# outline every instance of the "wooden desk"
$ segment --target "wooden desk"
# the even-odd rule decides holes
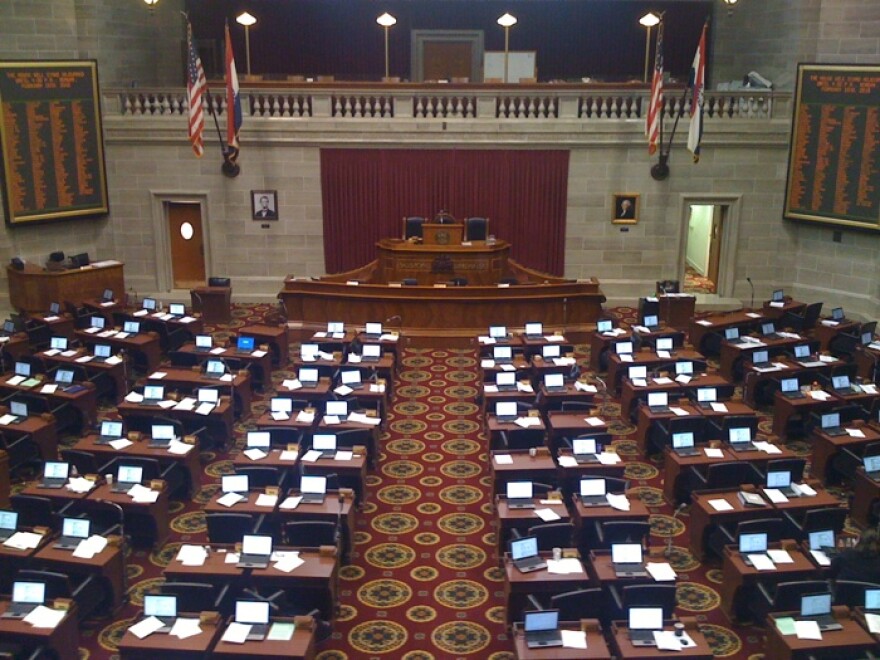
[[[292,660],[312,660],[315,656],[315,628],[307,630],[301,626],[297,626],[290,640],[284,641],[263,640],[259,641],[247,641],[242,644],[236,644],[223,641],[222,636],[218,635],[219,640],[213,650],[212,657],[227,658],[234,658],[238,660],[255,660],[284,658]],[[271,622],[294,620],[278,617],[273,617]]]
[[[785,541],[769,545],[773,549],[785,549],[793,559],[793,563],[778,563],[774,571],[759,571],[751,565],[747,564],[736,546],[726,546],[723,553],[723,580],[719,587],[722,610],[731,621],[749,618],[747,604],[750,598],[754,596],[758,583],[766,585],[775,585],[781,582],[815,579],[820,579],[820,572],[812,561],[797,545],[796,541]]]
[[[510,245],[504,241],[496,241],[493,245],[483,241],[476,241],[471,245],[462,245],[460,239],[456,242],[454,236],[447,236],[445,241],[439,240],[432,245],[427,239],[421,244],[395,239],[383,239],[377,243],[378,261],[375,281],[385,283],[399,281],[408,278],[416,279],[421,286],[447,282],[454,277],[465,277],[471,285],[495,285],[507,274]],[[443,233],[454,231],[455,225],[438,225],[434,235],[440,238]]]
[[[322,475],[337,474],[339,484],[343,487],[350,487],[355,491],[358,502],[362,502],[365,490],[365,486],[367,459],[366,455],[354,455],[351,460],[344,461],[333,458],[322,458],[314,462],[300,462],[303,474]]]
[[[108,484],[102,484],[90,492],[88,500],[109,502],[119,505],[122,509],[124,514],[126,531],[139,539],[147,538],[152,539],[154,548],[161,548],[167,540],[170,528],[169,501],[169,494],[166,487],[159,491],[158,501],[151,503],[142,503],[134,502],[131,496],[126,493],[114,492]]]
[[[858,455],[862,455],[864,446],[873,442],[880,440],[880,432],[868,425],[862,424],[856,428],[864,434],[863,438],[853,437],[847,433],[839,436],[830,436],[817,427],[813,433],[812,439],[811,475],[826,484],[831,476],[829,470],[832,459],[844,448],[848,448]]]
[[[126,629],[117,646],[120,656],[120,660],[153,660],[164,655],[170,655],[181,660],[194,660],[209,657],[209,652],[220,637],[223,624],[202,622],[200,626],[203,631],[199,634],[182,640],[167,634],[151,634],[141,640]],[[196,613],[187,614],[181,613],[180,618],[199,618],[200,614]]]
[[[576,493],[571,496],[571,503],[579,550],[584,553],[598,544],[598,537],[595,530],[597,525],[609,521],[630,521],[649,522],[650,512],[644,502],[634,496],[629,496],[630,509],[626,511],[613,508],[610,504],[606,506],[584,506],[578,493]]]
[[[458,246],[463,242],[465,234],[465,228],[463,223],[456,223],[427,222],[422,225],[422,244],[430,246]],[[485,242],[480,240],[479,245]]]
[[[825,412],[841,404],[841,398],[832,393],[827,400],[814,399],[808,391],[803,398],[788,398],[778,391],[774,395],[773,426],[773,434],[782,439],[786,439],[786,432],[788,425],[792,418],[805,419],[809,414]]]
[[[875,503],[880,497],[880,483],[867,476],[863,466],[859,466],[856,472],[851,512],[850,516],[852,520],[863,528],[871,527],[876,523],[871,516],[872,509]]]
[[[52,336],[62,336],[73,340],[75,330],[74,321],[70,314],[64,313],[57,315],[52,315],[44,313],[35,313],[30,315],[30,319],[34,322],[48,326],[49,332]]]
[[[634,647],[629,638],[629,630],[624,622],[613,622],[612,627],[611,646],[613,651],[620,660],[628,659],[651,660],[667,660],[671,658],[685,658],[689,660],[713,660],[714,656],[712,649],[704,635],[700,631],[695,619],[689,618],[682,618],[686,632],[693,640],[696,646],[676,651],[662,651],[654,647]]]
[[[191,289],[191,305],[194,312],[199,312],[206,323],[229,323],[231,319],[231,287],[219,287],[203,286]]]
[[[48,367],[83,367],[89,377],[104,376],[112,382],[111,402],[119,403],[128,391],[128,384],[126,380],[126,366],[124,361],[114,364],[92,360],[84,363],[76,361],[86,353],[82,351],[75,356],[67,357],[61,354],[49,355],[44,352],[38,355]]]
[[[546,569],[525,573],[518,570],[510,559],[509,554],[505,553],[503,560],[503,569],[505,573],[504,593],[506,606],[507,625],[522,619],[522,610],[532,608],[527,606],[527,595],[540,593],[551,595],[588,587],[591,580],[581,561],[581,573],[559,574],[551,573]],[[545,560],[552,557],[552,553],[542,552],[541,555]]]
[[[68,392],[59,388],[52,393],[43,394],[41,391],[45,381],[33,387],[25,387],[21,385],[11,385],[7,382],[12,375],[8,373],[1,376],[0,391],[4,396],[19,393],[26,393],[40,397],[48,401],[51,410],[65,404],[70,405],[78,414],[78,418],[75,422],[77,433],[95,424],[97,420],[97,392],[94,384],[89,382],[79,383],[84,389],[74,392]],[[13,429],[17,425],[8,425],[6,429]],[[57,424],[58,418],[54,418],[53,427]]]
[[[342,530],[342,545],[343,559],[350,557],[353,550],[353,538],[355,530],[356,509],[353,498],[344,496],[340,498],[338,490],[328,490],[324,500],[321,504],[300,502],[295,509],[288,509],[278,508],[276,513],[280,528],[285,522],[296,521],[324,521],[335,522],[340,521]],[[294,497],[302,494],[296,489],[292,489],[288,492],[287,497]]]
[[[695,313],[696,296],[688,294],[667,294],[656,296],[659,303],[659,319],[674,328],[681,330],[687,330],[690,323]]]
[[[253,377],[253,387],[263,390],[271,386],[272,360],[272,351],[239,352],[233,347],[228,348],[216,347],[210,352],[197,351],[194,343],[187,343],[179,348],[178,352],[187,356],[201,366],[210,359],[221,359],[230,358],[248,366],[252,369]],[[185,367],[187,364],[177,364],[178,367]],[[172,363],[175,361],[172,354]]]
[[[605,371],[601,366],[601,358],[603,354],[610,354],[613,345],[620,342],[632,341],[633,333],[628,331],[618,335],[601,333],[595,331],[590,333],[590,345],[591,349],[590,356],[589,367],[591,371],[598,373]]]
[[[206,428],[211,441],[218,446],[225,446],[234,436],[233,426],[234,426],[233,404],[229,396],[222,396],[219,404],[207,415],[201,415],[192,410],[185,410],[172,408],[168,409],[124,401],[118,405],[117,411],[124,421],[128,424],[141,422],[159,416],[180,420],[184,425],[185,430],[189,432],[202,427]]]
[[[743,329],[759,325],[766,318],[767,314],[743,310],[726,313],[715,314],[691,321],[688,332],[690,344],[699,352],[706,353],[704,343],[707,336],[712,333],[719,333],[723,336],[725,329],[735,327]]]
[[[829,321],[829,319],[820,319],[816,324],[813,330],[813,335],[815,339],[819,341],[820,350],[825,351],[829,350],[831,341],[839,334],[843,333],[852,335],[858,332],[861,324],[851,320],[845,320],[833,325],[827,325],[822,321]]]
[[[314,387],[302,387],[292,390],[285,387],[281,384],[276,387],[275,397],[284,397],[303,400],[310,402],[322,402],[328,399],[332,382],[329,377],[321,377]]]
[[[760,311],[766,317],[772,319],[779,319],[787,312],[796,313],[800,314],[805,310],[807,303],[796,301],[786,296],[783,301],[775,303],[771,301],[764,301]]]
[[[0,364],[0,369],[5,367],[11,369],[14,362],[22,357],[30,355],[31,351],[27,334],[23,332],[7,336],[0,337],[0,356],[3,360]]]
[[[278,325],[278,326],[273,325],[256,324],[242,327],[238,329],[238,336],[245,336],[254,337],[257,344],[269,344],[272,355],[272,362],[275,367],[287,365],[289,361],[289,344],[290,338],[287,324]]]
[[[744,375],[744,362],[752,362],[752,356],[755,351],[766,350],[771,358],[783,353],[798,344],[810,343],[808,339],[802,338],[795,339],[783,337],[778,339],[770,339],[762,337],[757,337],[761,343],[733,343],[726,340],[721,340],[720,359],[720,372],[723,377],[733,382],[740,382]]]
[[[605,640],[598,619],[584,619],[579,622],[560,622],[560,630],[577,630],[586,632],[587,649],[574,649],[561,647],[537,649],[527,647],[524,629],[516,622],[513,628],[513,641],[515,657],[519,660],[609,660],[612,658]]]
[[[519,425],[514,422],[502,421],[498,419],[494,412],[490,412],[486,416],[486,432],[489,438],[489,442],[490,448],[496,448],[500,447],[501,435],[503,433],[509,437],[518,434],[539,434],[545,437],[546,428],[541,417],[532,417],[540,422],[535,426],[525,428]]]
[[[511,508],[508,504],[506,497],[500,495],[495,498],[496,548],[496,556],[501,559],[507,546],[510,532],[515,529],[521,531],[523,536],[528,535],[530,528],[536,525],[544,524],[543,520],[535,514],[535,509],[548,508],[560,516],[560,520],[553,522],[569,522],[569,513],[563,500],[554,500],[552,504],[541,504],[539,497],[532,500],[536,508],[530,509],[523,509]]]
[[[48,309],[52,302],[70,301],[79,306],[87,298],[100,298],[106,288],[120,293],[125,291],[123,268],[123,263],[116,261],[106,261],[81,268],[58,271],[49,271],[33,264],[25,264],[25,268],[20,271],[7,265],[7,274],[11,307],[29,312],[41,312]]]
[[[0,431],[10,440],[14,440],[28,434],[32,441],[38,448],[42,460],[56,460],[58,456],[58,444],[56,426],[53,416],[49,415],[49,419],[45,419],[41,416],[30,416],[26,419],[18,423],[0,426]]]
[[[647,455],[649,434],[653,425],[657,423],[669,420],[678,416],[673,411],[665,412],[653,412],[646,406],[642,406],[637,409],[637,426],[635,440],[638,448],[643,455]],[[678,407],[684,410],[692,417],[696,417],[701,416],[701,410],[691,404],[679,405],[672,403],[672,407]]]
[[[878,643],[870,633],[866,630],[852,617],[848,608],[844,606],[834,606],[833,611],[836,621],[842,626],[842,630],[822,632],[822,640],[801,640],[795,635],[782,635],[775,624],[775,619],[785,617],[797,617],[799,612],[771,613],[768,618],[765,657],[775,660],[800,660],[812,657],[832,657],[842,658],[855,657],[857,652],[867,650],[876,651]]]
[[[491,451],[490,469],[493,486],[492,494],[493,498],[503,490],[503,484],[513,479],[529,480],[554,485],[556,474],[556,464],[552,456],[547,452],[532,456],[527,452]],[[494,459],[498,455],[510,455],[513,463],[507,464],[500,464]]]
[[[546,414],[548,437],[551,447],[556,446],[557,440],[562,437],[574,438],[580,435],[604,433],[608,431],[607,421],[602,420],[602,424],[593,425],[587,422],[586,418],[595,416],[583,411],[573,412],[551,411]]]
[[[655,368],[664,365],[671,365],[679,362],[704,361],[704,356],[699,352],[689,349],[682,349],[671,352],[671,357],[661,357],[655,351],[642,350],[632,354],[632,361],[624,361],[619,354],[610,354],[608,361],[608,376],[607,381],[609,389],[618,394],[623,375],[627,373],[628,368],[634,366],[645,366],[650,371]]]
[[[252,400],[251,375],[246,372],[234,373],[231,381],[207,377],[202,372],[189,369],[173,368],[164,368],[160,371],[166,375],[161,378],[155,378],[155,372],[148,375],[147,380],[150,384],[165,386],[166,390],[177,389],[187,393],[191,393],[200,388],[212,388],[219,389],[223,394],[232,395],[236,414],[243,419],[250,417]]]
[[[138,354],[140,366],[144,367],[147,372],[155,370],[162,357],[161,347],[158,336],[151,332],[141,333],[123,338],[118,338],[113,335],[103,336],[104,332],[92,333],[79,329],[75,333],[76,338],[87,346],[92,347],[96,344],[109,344],[115,352],[122,350]]]
[[[237,453],[234,457],[232,462],[234,468],[255,466],[258,467],[269,467],[274,468],[279,471],[289,471],[298,465],[299,453],[297,452],[296,458],[289,460],[281,459],[281,453],[285,450],[282,448],[271,448],[265,457],[255,460],[250,459],[242,452]],[[236,508],[241,505],[238,504],[234,506]]]
[[[856,375],[868,382],[874,382],[877,374],[877,365],[880,360],[880,351],[868,346],[864,346],[856,349],[853,356],[857,367]]]
[[[78,660],[79,634],[76,614],[72,611],[66,614],[54,629],[36,628],[20,619],[12,619],[0,618],[0,638],[6,641],[22,644],[30,653],[42,646],[58,660]],[[8,609],[10,602],[3,599],[0,603],[0,615]]]
[[[105,589],[105,599],[102,604],[102,611],[113,614],[123,605],[125,597],[124,580],[125,563],[122,548],[116,545],[108,544],[100,553],[89,559],[75,557],[72,551],[55,549],[52,543],[47,543],[34,556],[35,565],[46,569],[67,574],[96,575],[101,589]]]

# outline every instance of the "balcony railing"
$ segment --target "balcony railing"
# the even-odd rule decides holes
[[[336,85],[298,85],[280,88],[244,88],[241,92],[244,116],[276,119],[331,118],[335,120],[366,119],[391,122],[403,120],[450,120],[459,119],[503,121],[509,120],[550,122],[561,121],[602,122],[643,118],[647,110],[649,91],[643,89],[544,84],[523,86],[441,85],[359,85],[340,83]],[[791,115],[791,93],[739,89],[728,92],[706,92],[703,117],[708,121],[724,122],[730,120],[768,121],[772,119],[788,119]],[[188,106],[185,89],[124,89],[104,92],[104,111],[112,116],[141,117],[177,116],[186,115]],[[673,89],[666,95],[664,114],[673,119],[680,111],[687,115],[692,102]],[[219,93],[204,95],[204,108],[222,116],[226,109],[225,95],[218,86]]]

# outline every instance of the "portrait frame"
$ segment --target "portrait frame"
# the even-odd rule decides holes
[[[626,224],[633,225],[639,223],[640,209],[640,193],[615,193],[612,197],[612,224]]]
[[[270,220],[274,221],[279,219],[277,190],[250,190],[252,213],[252,219],[255,221],[266,221]],[[266,198],[268,214],[264,213],[263,208],[263,198]]]

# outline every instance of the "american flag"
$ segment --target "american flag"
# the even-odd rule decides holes
[[[651,88],[651,95],[647,112],[646,133],[648,137],[648,145],[649,154],[653,155],[657,149],[660,133],[662,118],[663,88],[663,23],[662,19],[658,26],[655,56],[654,70]]]
[[[693,96],[690,111],[691,116],[688,139],[688,148],[693,154],[694,163],[698,162],[700,158],[701,142],[703,130],[703,115],[705,84],[706,40],[708,23],[704,25],[692,66],[692,80]]]
[[[191,24],[187,20],[187,44],[188,48],[187,77],[189,136],[196,157],[202,157],[204,150],[204,144],[203,137],[205,122],[202,104],[203,96],[207,91],[207,83],[203,67],[193,42]]]

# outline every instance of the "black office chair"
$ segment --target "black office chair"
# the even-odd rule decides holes
[[[63,460],[71,464],[80,475],[95,474],[102,475],[108,473],[108,469],[114,465],[116,459],[112,459],[106,463],[102,463],[95,454],[86,451],[73,449],[62,449],[60,453]]]
[[[758,426],[758,419],[757,415],[727,415],[721,419],[720,423],[710,419],[706,430],[708,439],[718,438],[727,443],[729,439],[729,433],[731,429],[749,428],[750,433],[750,437],[754,440],[757,434]]]
[[[34,442],[31,434],[24,434],[15,438],[11,438],[0,432],[0,448],[6,452],[8,459],[8,465],[10,470],[13,474],[22,468],[36,465],[40,463],[42,459],[39,445]]]
[[[279,487],[282,491],[286,490],[285,485],[287,471],[271,466],[263,466],[256,465],[252,466],[238,466],[235,473],[248,476],[248,480],[249,488],[253,490],[262,490],[268,487]]]
[[[18,528],[25,528],[44,527],[56,531],[60,530],[61,524],[61,515],[66,511],[67,507],[62,507],[58,513],[55,512],[53,501],[49,498],[18,493],[10,496],[11,508],[18,513]]]
[[[772,472],[788,471],[791,476],[791,481],[799,483],[803,480],[803,475],[806,464],[806,459],[800,458],[786,458],[782,459],[776,459],[768,461],[764,470],[759,470],[763,475],[766,482],[766,475]]]
[[[880,441],[861,446],[857,445],[850,447],[841,447],[839,452],[833,457],[830,463],[823,483],[830,484],[837,483],[842,480],[852,482],[859,467],[864,464],[864,458],[880,454]],[[820,479],[824,475],[816,475]]]
[[[756,625],[765,625],[768,613],[777,612],[799,611],[801,598],[804,595],[831,591],[829,583],[823,580],[805,580],[799,581],[779,582],[775,587],[759,582],[752,598],[749,602],[749,611]]]
[[[656,281],[656,293],[661,294],[680,293],[680,280],[668,280]]]
[[[159,585],[160,593],[167,595],[173,595],[177,597],[177,611],[185,613],[198,613],[204,611],[216,611],[224,615],[231,614],[233,609],[233,600],[230,596],[230,584],[216,585],[207,583],[187,582],[166,582]]]
[[[671,447],[673,435],[692,432],[695,444],[699,444],[706,439],[707,431],[707,418],[700,416],[692,416],[680,417],[676,416],[657,424],[652,425],[652,432],[649,436],[649,453],[662,453],[666,447]]]
[[[608,614],[603,593],[601,588],[587,588],[556,594],[550,597],[550,609],[559,609],[559,621],[578,621],[585,618],[606,619]]]
[[[640,543],[643,547],[647,545],[648,539],[651,531],[649,522],[643,521],[626,521],[614,520],[600,521],[594,521],[597,544],[598,548],[609,549],[612,544],[623,543]]]
[[[286,546],[309,547],[332,546],[337,548],[337,552],[340,551],[341,536],[338,525],[334,522],[328,521],[296,521],[287,521],[282,528],[282,537]]]
[[[423,238],[423,226],[426,221],[424,217],[411,216],[411,217],[403,217],[403,236],[404,240],[412,238]]]
[[[709,533],[706,545],[710,553],[718,557],[723,557],[724,548],[729,545],[738,545],[739,539],[743,534],[764,533],[768,534],[768,542],[778,542],[782,537],[782,532],[784,528],[781,517],[777,515],[768,515],[768,517],[758,519],[739,521],[734,526],[726,522],[721,522],[714,526]]]
[[[835,605],[844,605],[852,609],[856,607],[865,607],[865,591],[880,589],[880,584],[868,582],[851,580],[836,580],[833,585],[833,597]]]
[[[569,522],[556,522],[537,525],[530,528],[528,536],[534,537],[537,539],[539,551],[546,551],[551,550],[556,547],[563,548],[569,548],[573,546],[574,525]]]
[[[851,361],[855,353],[861,345],[860,334],[841,333],[841,332],[832,337],[828,345],[828,349],[831,354],[836,357],[843,360]]]
[[[545,435],[545,431],[541,429],[531,428],[525,428],[514,431],[502,431],[498,434],[499,442],[498,449],[519,450],[526,450],[544,446]]]
[[[242,513],[222,512],[218,513],[205,513],[208,539],[211,543],[226,544],[232,544],[240,542],[245,534],[254,534],[255,520],[251,515]]]
[[[489,219],[482,217],[469,217],[464,220],[465,228],[465,241],[484,241],[488,239],[489,232],[488,231]]]
[[[611,596],[611,611],[606,616],[615,620],[626,620],[628,609],[635,606],[644,607],[662,607],[664,620],[671,619],[676,605],[676,584],[633,584],[622,586],[616,583],[612,583],[609,589]]]
[[[83,575],[70,575],[46,570],[20,569],[16,574],[16,581],[41,582],[45,585],[45,601],[53,601],[60,598],[73,600],[77,604],[76,615],[78,620],[83,621],[95,614],[109,602],[110,596],[100,582],[98,574],[94,573]]]
[[[208,278],[208,286],[210,287],[231,288],[231,278],[222,276],[212,276]]]
[[[690,492],[701,491],[723,491],[737,488],[743,484],[760,485],[764,479],[763,475],[750,463],[746,461],[724,461],[726,462],[710,463],[703,472],[695,466],[691,466],[690,474],[691,484]]]
[[[811,531],[833,530],[836,536],[843,530],[848,514],[848,509],[839,507],[824,507],[826,508],[809,509],[800,515],[786,510],[782,512],[786,537],[799,541],[807,540]]]
[[[802,332],[813,328],[818,320],[823,306],[822,302],[808,304],[801,315],[790,311],[785,311],[779,321],[778,327],[789,328],[797,332]]]
[[[564,412],[588,412],[595,408],[596,404],[588,401],[572,400],[564,400],[560,402],[560,410]]]

